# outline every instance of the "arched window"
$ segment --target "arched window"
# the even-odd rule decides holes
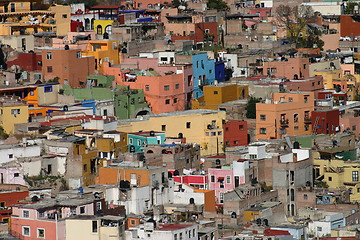
[[[96,33],[100,35],[101,33],[102,35],[102,27],[103,26],[99,25],[97,27]]]
[[[91,24],[90,26],[90,21],[87,17],[85,20],[85,30],[90,30]]]
[[[146,153],[150,154],[155,153],[151,150],[148,150]]]

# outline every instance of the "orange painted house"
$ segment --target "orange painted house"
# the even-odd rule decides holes
[[[99,168],[99,172],[98,176],[95,180],[96,184],[118,184],[118,181],[124,180],[125,181],[131,181],[131,174],[136,174],[136,176],[138,176],[137,186],[146,186],[150,185],[150,171],[146,169],[136,168],[119,168],[101,167],[103,168]]]
[[[104,65],[104,73],[106,74],[115,76],[118,85],[123,85],[130,86],[131,89],[143,89],[146,100],[149,104],[154,114],[176,111],[181,111],[189,109],[192,93],[193,86],[192,83],[192,68],[188,65],[181,65],[172,68],[175,72],[177,68],[183,73],[175,74],[162,74],[159,76],[135,76],[131,78],[127,78],[129,70],[123,71],[117,67],[109,67],[108,65]],[[149,63],[153,64],[153,60]],[[147,63],[141,63],[144,65]]]
[[[80,49],[71,49],[67,50],[50,48],[52,49],[42,49],[42,72],[44,80],[48,81],[53,79],[58,78],[58,82],[62,85],[68,85],[74,88],[85,88],[86,84],[86,80],[87,76],[95,74],[95,58],[92,56],[83,57]]]
[[[314,92],[286,92],[284,93],[274,93],[272,98],[256,104],[256,139],[280,139],[286,135],[293,136],[311,134],[312,130],[311,112],[314,111]]]

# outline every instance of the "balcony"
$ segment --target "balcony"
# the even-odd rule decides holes
[[[289,127],[289,120],[287,119],[282,119],[284,120],[280,120],[280,126],[283,127]]]
[[[305,116],[304,119],[304,123],[306,124],[310,124],[311,122],[311,117],[307,116]]]

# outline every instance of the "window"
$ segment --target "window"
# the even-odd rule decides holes
[[[47,66],[47,72],[49,73],[53,72],[53,70],[52,66]]]
[[[92,232],[95,233],[98,231],[97,226],[97,221],[92,221]]]
[[[308,101],[308,96],[304,96],[304,103],[307,103]]]
[[[52,90],[52,86],[45,86],[44,91],[45,92],[52,92],[53,88]]]
[[[320,232],[322,231],[322,227],[317,227],[317,231]]]
[[[174,240],[179,240],[177,238],[177,234],[174,234]]]
[[[20,174],[18,173],[14,173],[14,177],[19,177]]]
[[[186,124],[186,128],[190,128],[191,126],[191,122],[187,122]]]
[[[308,195],[306,194],[303,195],[304,200],[307,200],[308,199]]]
[[[85,207],[83,206],[81,207],[80,208],[80,214],[84,214],[85,212]]]
[[[223,203],[224,201],[224,193],[222,192],[220,192],[220,203]]]
[[[312,86],[315,86],[315,82],[312,82]]]
[[[131,138],[129,138],[129,144],[133,144],[133,139]]]
[[[294,130],[296,131],[300,129],[299,128],[298,126],[294,126]]]
[[[168,85],[164,85],[164,91],[169,91],[170,90],[170,86]]]
[[[260,134],[266,134],[266,128],[260,128]]]
[[[63,14],[62,17],[63,18],[67,18],[67,14]]]
[[[126,29],[126,33],[129,34],[131,33],[131,29]]]
[[[53,53],[50,52],[46,53],[46,59],[50,59],[48,60],[52,59],[52,54]]]
[[[161,127],[162,131],[166,131],[166,125],[162,125]]]
[[[178,85],[177,83],[175,86],[175,89],[179,89],[180,87],[179,83]]]
[[[230,184],[231,182],[231,176],[226,176],[226,184]]]
[[[167,57],[162,57],[161,56],[160,61],[165,62],[167,62],[168,58],[167,60]]]
[[[76,54],[77,59],[78,58],[81,58],[81,52],[79,50]]]
[[[13,154],[8,154],[8,158],[11,159],[13,158]]]
[[[309,129],[309,125],[304,125],[304,131],[308,131]]]
[[[170,99],[166,99],[165,102],[165,104],[170,104]]]
[[[37,237],[40,238],[45,238],[45,229],[41,228],[38,228],[37,231]]]
[[[306,64],[303,64],[303,68],[306,69]]]
[[[356,125],[353,125],[352,128],[353,131],[357,130],[356,129]]]
[[[141,146],[141,140],[139,138],[137,141],[137,145],[140,146]]]
[[[214,95],[217,95],[218,93],[218,91],[214,91]]]
[[[87,172],[87,164],[84,164],[83,167],[83,171],[86,172]]]
[[[178,101],[178,99],[176,98],[174,98],[174,103],[177,103]]]
[[[244,130],[244,126],[243,125],[239,125],[239,130]]]
[[[215,181],[215,176],[213,175],[211,175],[211,182],[214,183]]]
[[[30,227],[28,226],[23,226],[22,229],[22,235],[25,236],[30,236]]]
[[[328,177],[328,181],[332,181],[332,177]]]
[[[12,109],[11,112],[12,115],[20,114],[20,109]]]
[[[224,184],[224,180],[222,179],[218,180],[220,181],[219,184],[220,184],[220,188],[224,188],[225,187]]]
[[[222,135],[222,131],[218,131],[218,136],[221,136]]]
[[[23,217],[25,218],[29,218],[29,211],[27,210],[23,210]]]
[[[260,120],[265,121],[266,121],[266,115],[260,115]]]
[[[179,236],[179,240],[182,240],[183,238],[182,233],[180,233]]]
[[[359,180],[358,171],[352,171],[352,181],[354,182],[358,182]]]
[[[145,85],[145,91],[149,91],[150,90],[150,86],[149,85]]]
[[[135,225],[136,223],[137,222],[133,219],[130,220],[131,225]]]

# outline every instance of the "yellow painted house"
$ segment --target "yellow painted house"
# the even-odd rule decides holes
[[[66,35],[70,30],[70,6],[56,5],[52,5],[47,9],[35,10],[31,8],[31,2],[19,1],[12,1],[3,3],[0,7],[0,35],[19,35],[32,34],[44,32],[54,32],[58,35]]]
[[[222,153],[223,151],[223,123],[226,118],[226,112],[222,111],[202,109],[193,110],[173,112],[144,116],[140,119],[136,119],[122,120],[118,122],[117,130],[123,132],[156,131],[165,132],[166,137],[185,137],[187,143],[196,143],[200,145],[201,151],[201,155],[206,155]]]
[[[114,20],[94,20],[94,29],[93,29],[95,33],[101,35],[105,33],[106,32],[110,34],[111,34],[112,29],[112,25],[114,22]]]
[[[5,97],[1,97],[0,100],[0,126],[4,127],[5,132],[9,134],[13,134],[14,132],[14,126],[15,124],[26,123],[28,122],[28,106],[27,102],[19,99],[20,98]]]
[[[314,158],[315,177],[323,177],[323,181],[327,183],[330,188],[345,188],[350,189],[351,194],[350,197],[350,201],[355,202],[360,201],[360,183],[359,179],[360,165],[360,161],[345,161],[342,159],[334,159],[328,160],[318,159]]]
[[[82,56],[93,56],[95,59],[95,69],[99,71],[100,74],[104,73],[103,72],[103,64],[104,62],[108,62],[111,64],[119,64],[119,58],[118,41],[116,40],[95,40],[93,41],[89,41],[88,45],[87,50],[82,52]]]
[[[205,86],[203,87],[204,96],[201,97],[192,101],[192,109],[211,109],[216,110],[218,109],[218,105],[226,102],[233,101],[240,99],[248,98],[248,86],[239,86],[235,84],[228,84],[220,83],[222,84]]]
[[[314,71],[313,74],[314,75],[322,76],[323,78],[324,84],[324,88],[327,89],[333,89],[333,81],[338,79],[342,77],[341,76],[342,70],[340,69],[336,69],[338,70],[334,70],[318,71]]]

